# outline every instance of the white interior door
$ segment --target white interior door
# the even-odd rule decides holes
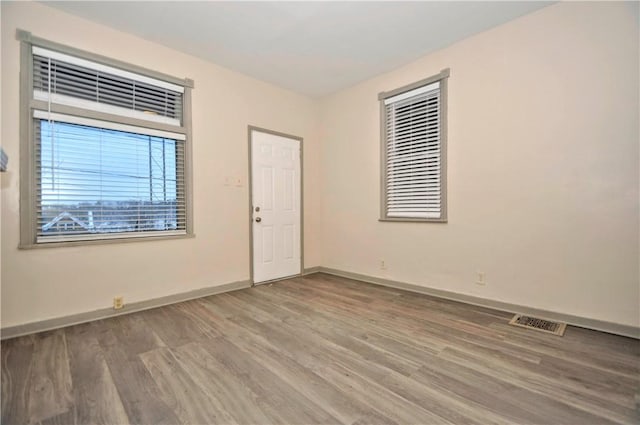
[[[300,140],[251,129],[252,208],[253,266],[253,279],[255,284],[300,274],[301,269],[301,187]]]

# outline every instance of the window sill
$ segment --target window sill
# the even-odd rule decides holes
[[[442,219],[430,219],[410,218],[381,218],[377,221],[382,222],[397,222],[420,223],[448,223],[448,220],[446,218]]]
[[[183,235],[151,236],[147,237],[128,237],[108,239],[100,239],[76,241],[54,242],[19,245],[17,249],[26,250],[48,248],[55,248],[81,246],[114,244],[136,242],[145,242],[165,240],[188,239],[194,238],[196,234],[185,234]]]

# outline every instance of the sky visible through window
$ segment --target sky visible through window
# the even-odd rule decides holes
[[[176,140],[153,136],[45,120],[39,120],[40,196],[41,215],[39,224],[43,233],[96,233],[130,231],[175,229],[179,226],[176,214],[176,204],[180,189],[178,175],[179,149]]]

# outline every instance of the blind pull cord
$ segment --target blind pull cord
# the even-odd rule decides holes
[[[51,153],[51,174],[52,178],[51,185],[52,190],[55,190],[55,154],[54,131],[54,125],[51,116],[52,90],[52,85],[51,58],[47,58],[48,60],[48,92],[47,101],[48,99],[47,108],[47,118],[49,126],[50,135]]]

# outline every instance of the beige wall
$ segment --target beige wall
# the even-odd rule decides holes
[[[640,325],[639,264],[639,137],[638,4],[592,3],[560,3],[462,41],[394,71],[340,92],[322,103],[323,185],[323,266],[579,316],[635,326]],[[449,224],[377,222],[379,211],[379,108],[376,95],[438,73],[442,68],[450,68],[449,91]],[[486,272],[486,286],[475,285],[477,271]],[[380,270],[379,260],[384,259],[388,270]]]
[[[2,3],[2,145],[11,158],[10,171],[2,175],[2,327],[10,326],[109,307],[114,295],[123,294],[127,303],[243,280],[249,279],[248,153],[247,124],[304,137],[305,227],[305,267],[320,265],[319,237],[319,160],[319,141],[317,135],[317,105],[310,99],[126,34],[83,20],[36,3]],[[31,31],[34,35],[180,77],[193,78],[196,85],[193,95],[194,210],[196,239],[148,242],[52,249],[18,250],[19,196],[18,83],[19,61],[19,44],[14,37],[16,28]],[[243,187],[224,186],[224,176],[241,176]]]
[[[111,306],[112,296],[122,294],[129,303],[249,278],[247,156],[246,125],[251,124],[305,137],[305,267],[323,266],[622,324],[640,326],[639,261],[639,106],[637,5],[560,3],[463,41],[394,71],[317,102],[206,62],[40,5],[2,2],[2,145],[11,157],[10,171],[2,175],[1,318],[2,328]],[[15,28],[32,31],[35,35],[182,77],[193,78],[197,84],[193,94],[195,239],[18,251],[18,45]],[[449,224],[378,223],[379,203],[379,127],[377,94],[432,75],[447,67],[451,68],[449,87]],[[223,186],[224,176],[242,176],[244,187]],[[474,285],[476,271],[486,272],[487,286]],[[388,269],[380,270],[378,261],[385,259]]]

